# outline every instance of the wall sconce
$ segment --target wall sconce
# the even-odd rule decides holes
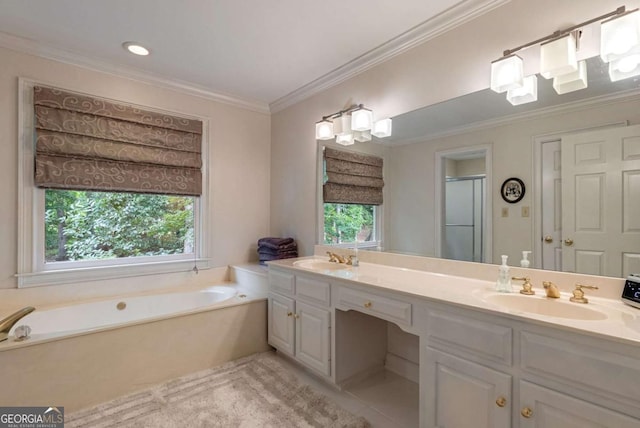
[[[392,120],[389,118],[380,120],[373,122],[373,112],[359,104],[323,117],[322,120],[316,123],[316,140],[329,140],[335,138],[337,144],[350,145],[356,142],[367,142],[372,140],[372,135],[381,138],[387,137],[391,135],[391,126]]]
[[[588,84],[585,58],[579,58],[581,28],[600,22],[600,56],[605,62],[609,62],[609,77],[614,81],[640,75],[640,11],[636,9],[627,13],[623,5],[614,11],[517,47],[503,52],[503,57],[491,63],[491,89],[499,93],[507,91],[507,100],[514,105],[537,101],[537,82],[534,75],[526,77],[523,74],[523,60],[514,53],[540,44],[540,65],[539,74],[548,79],[553,78],[553,86],[558,95],[586,88]]]

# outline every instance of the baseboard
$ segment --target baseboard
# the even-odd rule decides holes
[[[419,381],[419,364],[413,362],[403,358],[391,353],[387,353],[385,365],[385,369],[413,382],[418,383]]]

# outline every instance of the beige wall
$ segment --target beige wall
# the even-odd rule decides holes
[[[385,249],[431,256],[435,254],[434,242],[435,230],[434,204],[435,194],[435,155],[437,151],[488,144],[492,146],[493,226],[493,263],[499,263],[501,254],[508,254],[511,265],[515,265],[521,258],[521,250],[533,250],[533,237],[534,219],[541,214],[534,205],[533,178],[533,141],[535,137],[627,121],[631,125],[640,123],[640,96],[600,106],[593,106],[559,114],[555,113],[540,117],[517,121],[509,124],[415,144],[396,147],[387,152],[388,175],[385,180],[393,190],[389,192],[385,209]],[[499,190],[504,180],[510,177],[519,177],[525,182],[526,190],[523,200],[516,204],[509,204],[500,199]],[[522,206],[530,206],[530,217],[521,217]],[[502,207],[509,209],[509,217],[501,217]]]
[[[577,8],[575,0],[513,0],[507,4],[321,93],[272,115],[271,188],[271,232],[276,235],[290,235],[298,238],[301,254],[312,255],[315,240],[316,144],[314,137],[314,123],[323,116],[352,103],[363,103],[374,111],[377,117],[395,116],[412,110],[489,87],[489,63],[500,56],[502,51],[536,39],[566,26],[584,21],[616,9],[620,4],[614,0],[583,1]],[[432,236],[412,236],[411,240],[425,240],[424,245],[432,245]],[[639,0],[625,2],[629,9],[640,6]],[[416,203],[428,202],[425,194]]]
[[[0,289],[15,287],[17,235],[18,121],[18,76],[52,85],[151,107],[208,118],[209,122],[209,146],[211,246],[210,253],[215,267],[257,259],[255,249],[257,239],[269,234],[270,120],[269,115],[254,112],[136,81],[36,57],[0,48],[0,147],[2,151],[0,158],[0,179],[2,183],[2,202],[0,208]],[[132,287],[145,283],[145,279],[138,277],[118,282],[130,282]],[[185,275],[176,275],[176,282],[182,282]]]

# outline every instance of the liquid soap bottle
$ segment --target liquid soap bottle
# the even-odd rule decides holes
[[[530,262],[528,259],[528,255],[532,252],[530,251],[522,251],[522,258],[520,262],[520,266],[524,268],[528,268],[530,266]]]
[[[507,263],[508,255],[501,255],[502,263],[499,268],[498,279],[496,285],[496,291],[501,292],[508,293],[513,292],[511,282],[510,269]]]

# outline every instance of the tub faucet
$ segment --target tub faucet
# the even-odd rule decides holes
[[[0,321],[0,342],[8,339],[9,333],[12,327],[22,318],[34,311],[36,309],[33,307],[25,307],[12,314],[5,318]]]

